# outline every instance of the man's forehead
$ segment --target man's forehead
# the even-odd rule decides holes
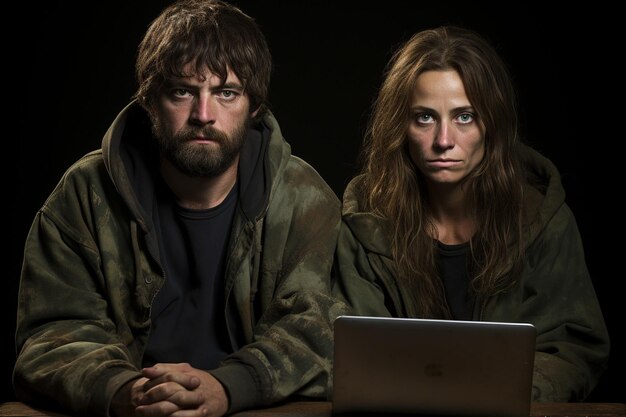
[[[203,82],[208,81],[213,85],[218,84],[218,85],[225,84],[237,84],[241,85],[241,82],[233,70],[227,67],[226,78],[222,79],[218,73],[214,72],[206,65],[198,67],[193,63],[188,63],[182,67],[180,74],[174,75],[171,77],[169,81],[174,82],[178,81],[179,82],[184,81],[188,82],[195,81]]]

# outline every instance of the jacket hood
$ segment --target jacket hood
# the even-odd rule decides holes
[[[525,145],[519,145],[519,152],[526,179],[526,184],[524,188],[524,206],[523,210],[524,222],[527,232],[527,247],[531,244],[546,226],[549,221],[565,202],[565,192],[562,186],[560,175],[555,165],[548,159],[535,150]],[[359,193],[358,186],[361,177],[357,176],[351,180],[344,192],[342,214],[344,223],[367,250],[391,258],[391,247],[390,243],[391,229],[389,222],[384,218],[364,210]]]
[[[565,202],[565,191],[562,185],[561,178],[557,168],[551,161],[529,146],[519,145],[519,152],[522,166],[526,176],[526,184],[524,192],[524,222],[527,227],[527,242],[526,246],[530,246]]]
[[[147,232],[152,231],[152,203],[155,186],[154,181],[159,176],[158,165],[159,159],[157,145],[152,133],[152,125],[148,114],[136,101],[132,101],[117,116],[103,137],[102,146],[104,162],[113,183],[142,229]],[[252,221],[263,215],[270,197],[273,180],[285,166],[291,153],[290,145],[283,138],[277,122],[269,110],[261,120],[253,122],[241,151],[239,167],[240,206],[245,216]]]

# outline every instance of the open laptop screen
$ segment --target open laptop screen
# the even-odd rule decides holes
[[[526,417],[530,414],[531,393],[536,331],[533,325],[526,323],[513,323],[351,316],[341,316],[334,323],[335,343],[333,382],[333,415],[355,413],[407,413],[436,415]]]

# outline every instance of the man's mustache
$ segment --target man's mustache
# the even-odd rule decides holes
[[[200,129],[189,129],[179,133],[177,136],[181,141],[189,141],[199,137],[207,138],[213,141],[219,142],[223,142],[228,141],[228,136],[223,132],[213,127],[209,126],[206,126]]]

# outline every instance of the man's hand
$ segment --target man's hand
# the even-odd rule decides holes
[[[111,405],[111,411],[114,416],[119,417],[135,417],[135,408],[139,405],[144,392],[144,384],[149,381],[147,378],[143,377],[131,381],[125,384],[114,396]]]
[[[160,363],[142,370],[143,376],[148,379],[143,384],[143,393],[135,410],[137,416],[146,417],[178,416],[193,417],[222,417],[228,409],[228,400],[226,392],[220,382],[207,372],[192,367],[186,363]]]

